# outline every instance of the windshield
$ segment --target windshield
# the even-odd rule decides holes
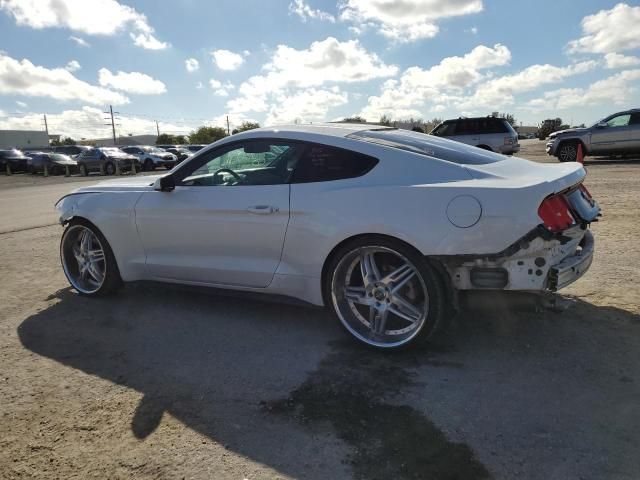
[[[103,148],[101,149],[103,153],[109,156],[127,156],[129,155],[125,152],[124,152],[117,148]]]
[[[156,154],[163,154],[167,153],[166,151],[160,148],[156,147],[141,147],[142,149],[143,150],[149,153]]]
[[[436,136],[400,129],[387,129],[383,130],[369,130],[352,133],[346,137],[410,152],[459,164],[484,164],[493,163],[505,159],[502,155],[464,144],[440,138]]]

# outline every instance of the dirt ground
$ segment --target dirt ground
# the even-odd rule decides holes
[[[139,479],[476,479],[640,479],[640,241],[640,162],[593,161],[589,164],[586,185],[601,204],[605,217],[593,226],[597,250],[593,266],[585,277],[562,292],[571,306],[562,314],[536,310],[505,297],[475,298],[455,322],[443,341],[426,350],[388,355],[373,353],[354,344],[325,311],[158,284],[131,284],[114,298],[94,300],[78,297],[68,286],[60,267],[57,252],[60,233],[52,206],[57,196],[87,180],[82,178],[0,177],[0,246],[0,479],[134,478]],[[554,161],[543,154],[543,141],[523,141],[522,156],[540,161]]]

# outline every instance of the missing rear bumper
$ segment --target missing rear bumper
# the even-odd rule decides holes
[[[585,274],[592,263],[595,243],[592,233],[587,230],[580,243],[574,255],[567,257],[550,269],[548,276],[548,289],[552,291],[556,291],[572,283]]]

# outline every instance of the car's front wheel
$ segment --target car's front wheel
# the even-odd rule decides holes
[[[334,255],[328,270],[326,289],[328,300],[341,323],[351,335],[364,344],[381,349],[396,349],[423,342],[433,336],[442,324],[444,312],[442,283],[437,274],[425,261],[420,253],[402,242],[384,238],[369,238],[364,237],[343,247]]]
[[[151,159],[147,158],[144,162],[144,170],[148,171],[152,171],[155,170],[155,166],[153,161]]]
[[[122,283],[114,255],[107,241],[100,231],[91,223],[79,220],[69,224],[63,234],[60,247],[61,260],[64,272],[71,285],[81,294],[89,296],[99,296],[114,292]]]
[[[560,162],[572,162],[576,161],[577,157],[578,143],[576,142],[563,142],[558,150],[557,156]]]

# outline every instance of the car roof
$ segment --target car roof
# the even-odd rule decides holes
[[[486,116],[482,117],[461,117],[453,119],[448,119],[442,122],[442,123],[446,123],[462,121],[486,120],[492,120],[505,121],[505,119],[500,117],[489,116]]]
[[[374,130],[394,129],[396,128],[382,125],[355,123],[320,123],[316,124],[307,124],[279,125],[250,130],[241,133],[260,132],[287,133],[307,133],[330,136],[343,137],[359,131]]]

